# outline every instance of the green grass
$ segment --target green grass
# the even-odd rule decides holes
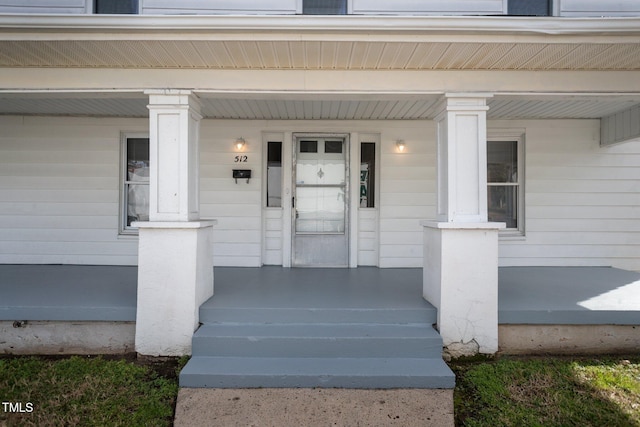
[[[53,359],[30,357],[22,358],[0,358],[0,400],[4,402],[21,402],[24,409],[29,401],[34,409],[29,413],[6,413],[0,405],[0,426],[171,426],[178,387],[174,372],[173,378],[158,374],[153,366],[140,364],[125,360],[106,360],[102,358],[75,357],[60,359]],[[172,367],[175,371],[175,360]]]
[[[501,358],[495,361],[473,362],[455,362],[451,365],[457,375],[457,384],[454,392],[456,425],[473,427],[484,426],[605,426],[609,427],[624,426],[640,426],[640,357],[630,358],[583,359],[555,358]]]

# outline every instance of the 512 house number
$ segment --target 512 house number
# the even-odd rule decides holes
[[[244,155],[236,155],[234,159],[234,163],[246,163],[248,160],[248,156]]]

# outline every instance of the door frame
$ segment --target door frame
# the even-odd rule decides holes
[[[295,246],[295,209],[292,202],[295,194],[296,184],[296,165],[298,141],[302,139],[311,139],[315,138],[322,139],[340,139],[344,140],[345,154],[345,233],[347,252],[347,258],[344,265],[339,267],[353,267],[352,260],[353,255],[352,250],[353,224],[351,212],[352,212],[352,196],[351,191],[353,187],[351,170],[352,168],[352,154],[351,134],[342,132],[292,132],[289,144],[290,152],[287,160],[290,162],[291,167],[289,168],[290,174],[289,184],[290,188],[288,203],[289,211],[289,215],[283,215],[283,217],[287,217],[290,223],[289,232],[289,238],[282,242],[289,247],[288,262],[288,266],[294,266]],[[308,265],[303,267],[324,267],[322,266]]]

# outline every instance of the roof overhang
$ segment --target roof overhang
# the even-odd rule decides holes
[[[173,72],[183,70],[242,74],[263,71],[297,73],[302,90],[286,89],[261,91],[252,86],[220,89],[220,81],[198,74],[198,85],[177,87],[193,89],[202,100],[204,117],[227,119],[433,119],[442,94],[451,88],[437,85],[443,73],[452,73],[448,82],[458,79],[460,73],[476,73],[478,90],[496,94],[489,101],[489,118],[601,118],[640,104],[640,88],[626,85],[640,69],[640,18],[578,18],[323,16],[187,16],[1,15],[0,20],[0,71],[15,70],[10,76],[43,70],[75,70],[78,74],[104,71],[126,73]],[[76,86],[69,84],[51,91],[52,80],[23,77],[29,83],[0,87],[0,114],[42,114],[147,117],[145,86],[119,87],[103,75],[94,75]],[[549,74],[585,72],[599,75],[584,81],[603,81],[597,85],[575,84],[573,88],[559,89],[565,81],[572,81],[575,74],[554,81],[557,92],[546,92],[544,82],[537,81],[535,89],[496,90],[482,86],[482,78],[492,73],[516,73],[521,82],[528,79],[531,73]],[[352,87],[358,82],[359,88],[350,92],[347,82],[331,91],[314,89],[306,82],[330,73],[351,73]],[[380,84],[384,91],[372,90],[362,73],[376,72],[377,83],[389,81],[386,73],[394,73],[397,84]],[[428,89],[412,87],[410,82],[424,80],[423,71],[435,82]],[[598,73],[618,72],[611,80],[621,80],[613,90]],[[335,74],[325,81],[337,82]],[[288,83],[289,73],[280,80]]]

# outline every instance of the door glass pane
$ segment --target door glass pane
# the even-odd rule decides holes
[[[325,144],[325,153],[334,153],[340,154],[342,153],[343,145],[342,141],[326,141]]]
[[[344,233],[345,229],[345,199],[344,188],[340,187],[298,187],[296,198],[296,232],[299,233]]]
[[[487,179],[489,183],[514,183],[518,182],[517,169],[517,142],[513,141],[489,141],[487,144],[487,168],[488,174]]]
[[[491,222],[505,222],[507,227],[511,229],[516,229],[518,226],[517,204],[518,198],[518,186],[488,186],[488,220]]]
[[[300,151],[296,160],[296,181],[297,185],[340,185],[344,184],[346,179],[345,162],[345,152],[335,153],[302,152],[302,142],[301,140]],[[342,147],[344,143],[340,141]]]
[[[317,153],[318,141],[313,141],[304,140],[300,141],[300,148],[299,152],[302,153]]]

